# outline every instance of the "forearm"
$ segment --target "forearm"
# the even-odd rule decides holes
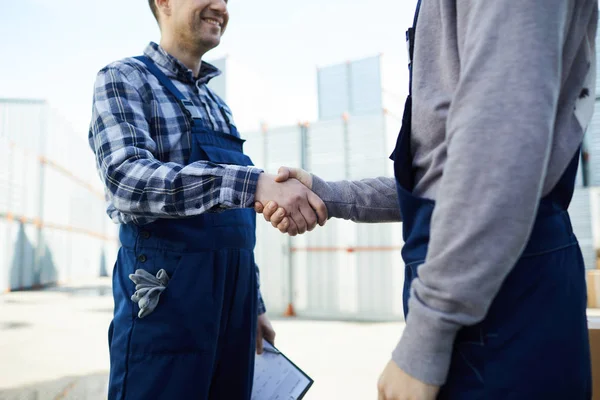
[[[314,175],[312,189],[326,204],[329,217],[351,220],[355,222],[371,223],[378,222],[400,222],[401,218],[397,195],[395,179],[384,177],[372,178],[356,181],[347,181],[327,182]]]
[[[230,208],[251,207],[254,201],[254,194],[260,171],[254,168],[219,165],[207,162],[198,162],[183,166],[172,163],[162,163],[153,158],[152,154],[139,148],[129,147],[113,152],[107,157],[103,158],[100,170],[112,202],[116,208],[124,214],[165,218],[177,218],[193,216],[207,212]]]
[[[108,67],[99,72],[96,81],[90,130],[90,136],[98,170],[107,190],[110,200],[118,211],[128,215],[167,218],[186,217],[227,208],[252,207],[260,170],[244,166],[220,165],[204,161],[195,162],[188,165],[158,160],[156,155],[160,147],[151,134],[147,101],[139,92],[143,80],[136,77],[137,69],[121,70],[126,67]]]

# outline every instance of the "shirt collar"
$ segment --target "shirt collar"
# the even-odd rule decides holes
[[[219,76],[222,72],[212,64],[202,61],[198,79],[195,79],[191,70],[174,57],[166,52],[162,47],[154,42],[150,42],[144,51],[144,54],[151,59],[165,71],[169,77],[191,84],[206,84],[213,78]]]

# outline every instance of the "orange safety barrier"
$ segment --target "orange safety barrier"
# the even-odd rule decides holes
[[[24,224],[31,224],[39,229],[43,228],[52,229],[56,230],[82,234],[106,241],[118,242],[118,238],[108,236],[101,233],[81,228],[78,228],[71,225],[66,225],[50,223],[46,223],[42,221],[38,218],[30,218],[22,216],[15,217],[12,213],[5,213],[7,214],[0,213],[0,219],[5,219],[10,222],[17,220]]]
[[[37,158],[40,163],[41,164],[46,165],[60,172],[64,175],[68,177],[75,182],[84,187],[101,200],[105,200],[104,194],[96,189],[90,184],[83,179],[77,176],[65,167],[54,161],[49,159],[42,155],[37,155],[37,157],[32,152],[17,145],[14,141],[10,141],[8,146],[12,149],[16,148],[23,152],[24,155]]]
[[[38,158],[41,164],[44,164],[55,169],[75,182],[89,190],[93,194],[97,197],[103,200],[105,199],[104,194],[97,190],[90,184],[82,179],[78,177],[66,168],[51,160],[50,160],[43,156],[39,156]]]

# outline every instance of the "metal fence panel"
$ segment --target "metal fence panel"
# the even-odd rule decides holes
[[[587,131],[585,141],[589,155],[588,178],[588,186],[600,186],[600,101],[597,99],[595,111]]]
[[[309,126],[307,136],[308,170],[317,175],[329,180],[334,180],[345,179],[347,175],[346,170],[346,135],[344,122],[340,117],[334,120],[322,121],[315,122]]]
[[[72,130],[65,120],[50,110],[44,102],[0,100],[0,250],[0,292],[33,287],[80,278],[98,276],[102,271],[106,276],[112,269],[106,262],[114,263],[117,250],[117,226],[107,221],[103,194],[100,190],[101,184],[97,176],[93,155],[86,140],[86,136]],[[110,249],[111,255],[102,254],[105,249]]]
[[[243,147],[244,153],[250,157],[254,165],[258,168],[265,169],[265,142],[264,137],[265,135],[261,132],[257,131],[255,132],[250,132],[242,135],[242,139],[246,140]]]
[[[389,161],[385,146],[386,134],[384,116],[383,112],[362,116],[351,116],[348,120],[347,126],[348,132],[348,155],[349,159],[348,166],[348,174],[350,179],[360,179],[385,175],[386,169],[386,165]]]
[[[349,67],[350,71],[349,75],[350,93],[350,109],[348,110],[351,115],[356,115],[377,114],[383,111],[382,95],[381,56],[376,56],[350,62]]]
[[[599,74],[598,70],[600,67],[600,46],[597,44],[600,43],[600,30],[597,30],[596,39],[595,38],[596,47],[595,45],[596,51],[596,57],[597,61],[596,66],[597,71],[596,76],[596,96],[600,98],[600,72]]]
[[[324,227],[291,239],[293,290],[293,299],[296,313],[301,316],[315,318],[354,319],[370,320],[397,319],[402,317],[402,287],[403,265],[399,254],[401,226],[397,224],[357,224],[349,221],[330,219]],[[385,140],[387,134],[383,112],[376,115],[352,116],[346,121],[342,118],[320,121],[310,125],[307,132],[307,169],[326,180],[356,179],[386,175],[388,171]]]
[[[317,74],[318,102],[319,106],[319,119],[323,120],[341,117],[343,113],[350,111],[349,94],[349,72],[347,64],[340,64],[318,69]]]
[[[302,159],[302,150],[301,145],[302,141],[301,134],[301,126],[291,126],[289,127],[283,127],[269,130],[265,138],[265,152],[266,158],[265,163],[265,167],[269,172],[276,173],[280,166],[301,167]]]
[[[255,249],[256,260],[261,272],[261,292],[270,313],[284,313],[290,300],[290,292],[289,257],[288,253],[290,237],[282,234],[263,219],[262,215],[257,215],[257,241]],[[268,173],[275,174],[280,166],[300,167],[302,163],[302,128],[298,126],[292,126],[257,132],[251,132],[246,135],[245,151],[251,158],[256,166],[263,169]]]
[[[582,251],[586,269],[592,269],[596,267],[596,252],[594,246],[594,240],[592,226],[592,218],[590,198],[590,192],[588,188],[577,188],[575,192],[568,211],[572,221],[573,229],[578,240]]]

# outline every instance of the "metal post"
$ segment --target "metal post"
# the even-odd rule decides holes
[[[288,317],[292,317],[296,316],[294,305],[294,255],[292,239],[289,235],[286,241],[287,247],[288,269],[288,303],[284,315]],[[307,157],[308,153],[307,147],[308,135],[308,123],[302,123],[298,125],[300,138],[300,168],[307,169],[308,163]]]
[[[349,130],[348,126],[349,114],[345,112],[342,116],[343,122],[343,135],[344,167],[344,175],[345,179],[350,179],[350,155]]]
[[[34,223],[37,230],[37,245],[35,250],[34,265],[35,276],[37,276],[39,281],[38,284],[43,284],[41,280],[42,276],[43,259],[45,255],[45,246],[42,229],[42,222],[44,219],[43,211],[44,207],[45,175],[45,170],[46,164],[45,160],[47,129],[47,108],[45,105],[41,111],[42,116],[40,119],[40,133],[38,153],[39,155],[39,174],[38,197],[37,203],[38,207],[37,214],[37,221]]]

